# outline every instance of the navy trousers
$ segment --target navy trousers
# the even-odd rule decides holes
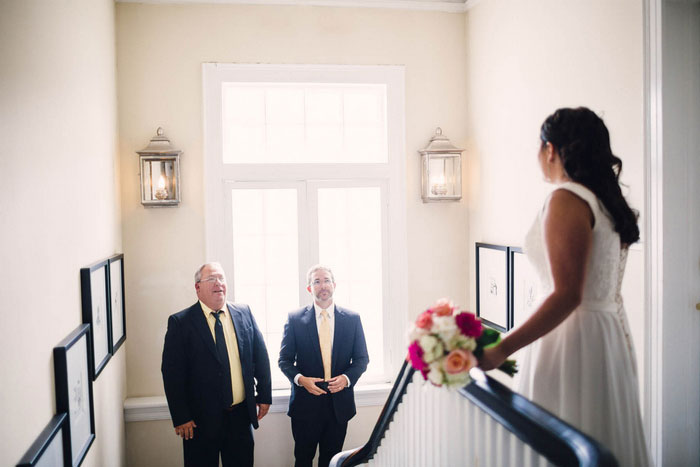
[[[291,422],[293,435],[295,442],[294,454],[295,458],[295,467],[311,467],[317,448],[319,452],[319,467],[328,467],[330,461],[334,455],[342,450],[347,428],[347,421],[341,422],[337,421],[334,412],[330,395],[317,396],[324,399],[323,409],[314,414],[309,414],[312,418],[306,418],[292,417]]]
[[[252,431],[252,427],[245,402],[235,405],[230,411],[222,411],[222,429],[220,433],[204,435],[197,427],[191,440],[183,440],[184,462],[185,467],[218,467],[220,455],[223,467],[253,467],[254,461],[254,443]]]

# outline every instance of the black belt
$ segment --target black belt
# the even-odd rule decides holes
[[[239,403],[223,409],[226,412],[232,412],[240,409],[245,408],[245,399],[244,401]]]

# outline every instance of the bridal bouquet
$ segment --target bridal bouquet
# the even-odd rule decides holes
[[[500,342],[500,333],[495,330],[483,327],[479,319],[469,312],[458,310],[448,299],[439,299],[435,305],[419,315],[410,332],[409,359],[412,366],[422,374],[424,378],[437,386],[462,387],[470,381],[469,370],[477,365],[484,348]],[[517,371],[515,360],[506,360],[499,369],[512,377]]]

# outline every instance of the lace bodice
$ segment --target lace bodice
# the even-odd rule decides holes
[[[588,188],[573,182],[567,182],[557,186],[554,190],[561,189],[569,190],[588,203],[594,217],[592,245],[584,286],[581,306],[592,310],[616,312],[622,305],[620,291],[625,268],[627,249],[620,246],[620,238],[606,209],[598,199]],[[543,215],[550,198],[551,193],[526,236],[524,246],[527,256],[538,276],[541,285],[540,290],[544,297],[553,291],[553,281],[544,241],[543,226]]]

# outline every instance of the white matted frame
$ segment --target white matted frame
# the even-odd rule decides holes
[[[108,258],[109,296],[109,351],[113,356],[126,339],[126,319],[124,277],[124,254],[118,254]]]
[[[509,289],[510,321],[510,329],[520,326],[534,311],[538,303],[539,291],[539,281],[530,263],[520,247],[508,247],[509,267]]]
[[[91,324],[91,330],[89,340],[89,346],[91,354],[90,365],[90,372],[92,380],[96,379],[111,357],[110,348],[109,296],[109,279],[108,260],[103,260],[80,269],[83,323]]]
[[[315,195],[308,187],[359,186],[378,183],[382,191],[382,210],[387,216],[383,219],[382,314],[384,323],[392,322],[392,326],[384,326],[383,353],[386,381],[395,375],[404,358],[404,330],[407,319],[407,271],[405,189],[404,96],[404,68],[400,66],[269,65],[222,64],[208,63],[203,65],[205,168],[204,172],[205,204],[206,256],[208,260],[219,260],[227,271],[234,271],[233,248],[230,234],[232,222],[230,205],[231,188],[258,185],[286,187],[302,181],[309,196],[300,201],[301,206]],[[223,89],[231,83],[270,83],[274,84],[297,83],[315,85],[381,86],[386,89],[386,161],[352,162],[346,158],[340,162],[287,163],[232,163],[230,158],[224,163]],[[312,217],[300,218],[298,229],[300,259],[298,269],[300,303],[289,303],[287,311],[310,302],[305,288],[305,270],[318,259],[318,253],[310,250],[309,245],[315,235]],[[276,360],[277,355],[270,355],[271,360]]]
[[[477,316],[488,326],[503,332],[510,329],[511,320],[509,316],[508,285],[508,247],[477,242],[475,246],[476,270],[476,304]]]
[[[67,413],[62,413],[54,416],[20,460],[16,467],[53,467],[63,465],[69,465],[70,460],[67,456],[64,447],[68,437],[67,428]]]
[[[89,366],[90,355],[88,342],[90,333],[90,324],[82,324],[57,345],[53,350],[54,358],[56,410],[67,414],[67,439],[64,444],[64,450],[67,454],[65,465],[80,466],[95,438],[94,406],[92,381],[89,372]]]

